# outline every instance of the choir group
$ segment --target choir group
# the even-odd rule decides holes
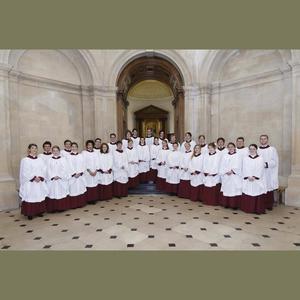
[[[170,135],[170,140],[166,139],[164,131],[160,131],[159,137],[154,137],[151,129],[147,129],[146,137],[138,137],[137,129],[127,130],[125,139],[117,141],[116,133],[110,134],[110,143],[104,143],[99,139],[86,141],[86,149],[79,153],[77,142],[65,141],[63,150],[47,141],[43,145],[44,152],[38,155],[38,148],[36,144],[29,144],[28,149],[28,156],[21,160],[20,171],[20,196],[22,201],[21,212],[30,219],[45,212],[56,212],[81,207],[89,203],[93,204],[100,200],[108,200],[114,197],[126,197],[129,189],[134,188],[140,183],[155,182],[158,190],[194,201],[200,201],[208,205],[220,205],[226,208],[239,209],[245,212],[258,214],[265,213],[265,209],[272,209],[274,200],[274,192],[278,187],[278,155],[276,149],[269,145],[268,135],[260,135],[260,146],[252,144],[245,148],[243,136],[236,139],[236,144],[230,141],[225,148],[225,139],[221,137],[215,142],[206,144],[204,135],[200,135],[197,143],[193,140],[190,132],[186,132],[183,144],[177,143],[175,134]]]

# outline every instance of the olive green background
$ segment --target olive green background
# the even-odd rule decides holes
[[[67,251],[63,252],[49,251],[0,251],[0,295],[1,299],[143,299],[299,299],[299,281],[300,259],[299,251],[277,252],[254,251],[250,252],[226,251],[143,251]],[[215,0],[205,1],[135,0],[111,1],[89,0],[81,1],[31,0],[21,1],[0,1],[0,48],[100,48],[105,49],[120,48],[124,49],[137,48],[150,49],[165,48],[200,49],[223,48],[300,48],[299,19],[300,7],[295,5],[296,1],[271,1]]]

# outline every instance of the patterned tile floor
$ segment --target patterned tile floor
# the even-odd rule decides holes
[[[122,250],[126,249],[131,250],[300,250],[300,209],[281,205],[264,215],[254,215],[219,207],[207,206],[172,196],[162,195],[132,195],[127,198],[100,202],[80,209],[76,209],[60,213],[46,214],[42,217],[38,217],[30,221],[21,215],[19,210],[0,212],[0,250],[7,250]]]

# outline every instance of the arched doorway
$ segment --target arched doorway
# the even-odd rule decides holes
[[[184,82],[183,77],[179,69],[175,63],[170,61],[167,57],[154,53],[147,53],[136,58],[124,65],[117,79],[117,129],[118,137],[122,138],[128,128],[128,117],[127,113],[128,109],[128,94],[131,88],[143,81],[156,80],[168,85],[172,92],[172,104],[174,108],[174,131],[179,140],[183,139],[184,133],[184,89],[183,91]],[[153,103],[149,103],[150,106]]]

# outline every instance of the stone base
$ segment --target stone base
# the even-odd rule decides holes
[[[299,175],[295,175],[291,174],[288,180],[288,187],[286,190],[285,200],[285,204],[291,206],[295,206],[300,207],[300,173]]]
[[[10,178],[0,178],[0,211],[6,210],[15,209],[19,207],[18,193],[16,189],[16,181]]]

